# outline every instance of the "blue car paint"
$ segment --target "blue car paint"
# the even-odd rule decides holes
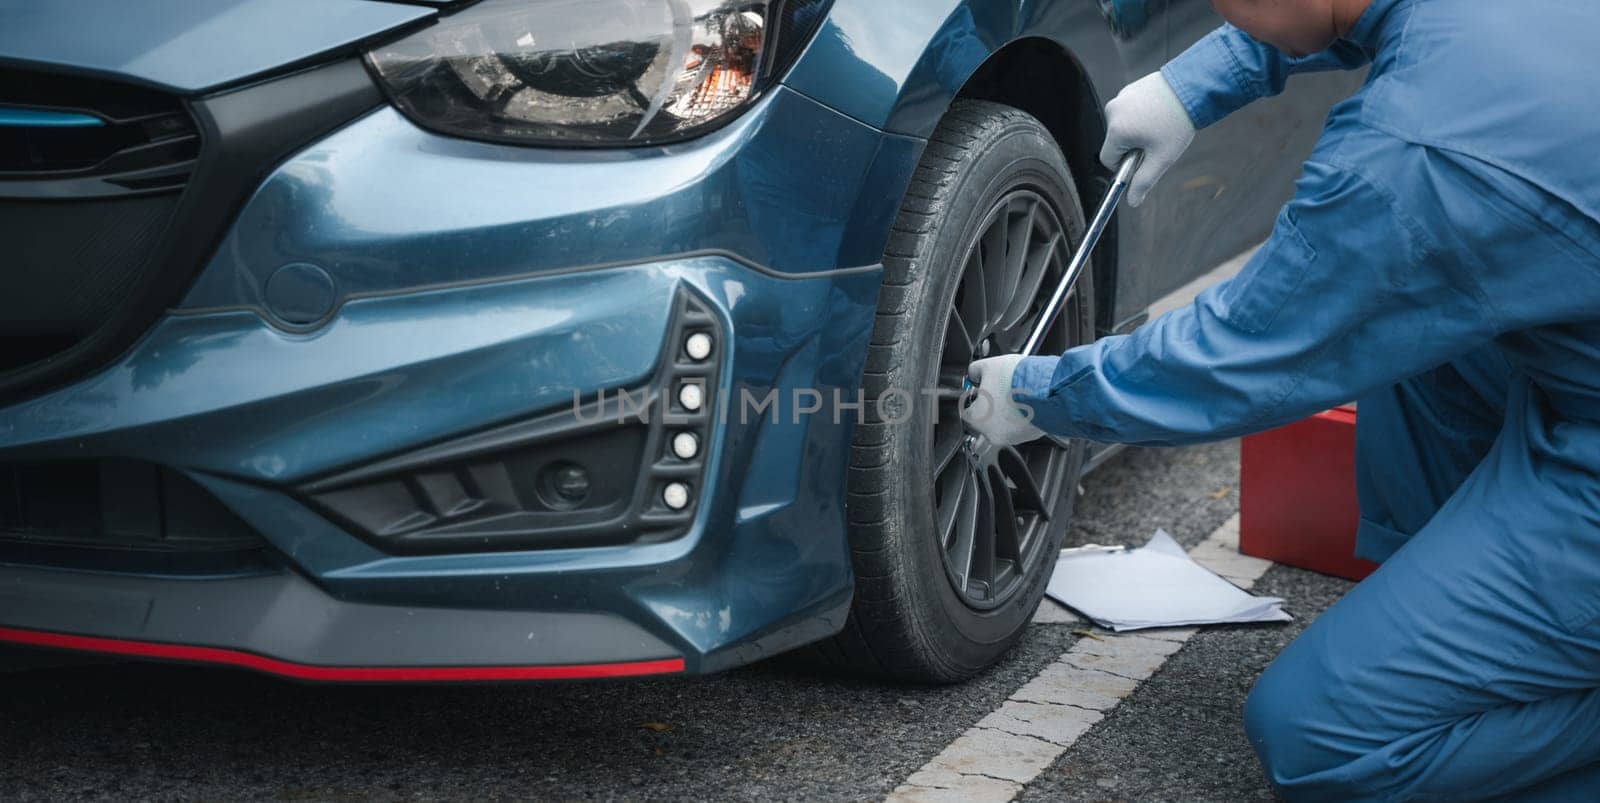
[[[656,357],[675,285],[689,282],[725,312],[734,347],[720,398],[762,397],[772,389],[784,400],[803,387],[850,396],[858,382],[879,281],[878,270],[835,272],[815,278],[776,278],[723,257],[707,257],[359,300],[349,303],[328,327],[310,336],[282,332],[245,311],[169,317],[120,364],[79,385],[0,412],[0,454],[24,459],[56,456],[137,457],[183,467],[265,535],[288,558],[339,599],[393,605],[437,605],[458,608],[620,610],[681,649],[695,671],[750,659],[751,639],[766,639],[758,651],[807,641],[840,624],[851,584],[843,520],[844,473],[853,418],[812,415],[796,425],[786,409],[775,420],[733,412],[710,448],[714,456],[702,516],[691,534],[672,543],[598,549],[419,557],[391,557],[340,530],[274,487],[356,460],[570,403],[573,394],[626,385],[647,375]],[[749,469],[774,457],[770,471]]]
[[[96,127],[104,125],[103,121],[92,115],[77,113],[0,107],[0,127],[63,128]]]
[[[275,171],[255,194],[179,309],[262,308],[265,283],[283,265],[310,261],[331,272],[342,299],[446,284],[501,279],[696,253],[727,253],[769,272],[797,276],[877,264],[923,141],[879,133],[788,89],[778,88],[731,126],[699,141],[666,147],[599,151],[534,149],[459,140],[420,129],[391,108],[381,109],[308,148]]]
[[[799,92],[779,87],[730,126],[708,137],[671,147],[595,152],[528,149],[456,140],[423,131],[386,107],[353,122],[280,165],[251,199],[183,303],[117,363],[75,384],[0,411],[0,459],[137,458],[179,467],[212,491],[326,592],[346,602],[491,610],[602,611],[620,614],[680,650],[691,672],[724,669],[825,636],[842,627],[853,587],[845,523],[845,483],[854,414],[815,413],[794,420],[791,399],[803,388],[854,400],[873,323],[884,244],[925,141],[880,130]],[[675,286],[688,283],[714,302],[733,341],[721,396],[724,405],[778,391],[778,415],[732,416],[715,434],[700,515],[690,534],[668,543],[587,549],[420,556],[391,556],[340,529],[286,492],[295,482],[472,430],[571,404],[571,394],[627,385],[648,375],[658,356]],[[273,318],[262,293],[283,265],[313,263],[330,276],[339,300],[329,317],[306,327]],[[940,68],[940,80],[956,86],[983,60],[975,51]]]
[[[876,128],[921,137],[929,136],[955,96],[989,56],[1013,41],[1037,37],[1056,43],[1069,58],[1103,67],[1090,73],[1097,98],[1109,99],[1130,79],[1156,67],[1165,59],[1165,37],[1154,31],[1131,38],[1117,38],[1103,9],[1095,2],[1021,2],[1017,0],[837,0],[817,37],[787,77],[784,83]]]
[[[364,0],[115,0],[0,0],[0,60],[106,75],[184,93],[197,93],[242,81],[258,75],[350,52],[388,32],[429,19],[436,11],[420,6]]]
[[[167,317],[120,363],[86,380],[0,411],[0,448],[27,458],[67,445],[100,456],[137,456],[185,468],[263,482],[294,482],[372,456],[515,416],[571,403],[571,390],[631,385],[651,371],[665,326],[671,282],[658,271],[610,272],[550,280],[454,289],[353,302],[325,328],[310,334],[282,333],[249,312]]]
[[[1128,23],[1148,16],[1144,0],[1053,2],[1021,2],[1017,0],[837,0],[819,34],[786,78],[784,84],[875,128],[919,138],[930,137],[949,106],[983,64],[1008,45],[1025,40],[1044,40],[1058,48],[1064,62],[1078,66],[1091,83],[1092,107],[1097,110],[1126,83],[1161,66],[1168,57],[1166,26]],[[1121,211],[1116,220],[1118,262],[1141,267],[1117,276],[1114,308],[1104,311],[1113,322],[1142,313],[1162,283],[1152,278],[1169,273],[1193,277],[1180,261],[1185,255],[1158,251],[1159,204]],[[1257,214],[1271,218],[1269,209]]]

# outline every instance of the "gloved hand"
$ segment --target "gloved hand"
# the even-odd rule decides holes
[[[1127,200],[1134,206],[1139,206],[1153,187],[1183,154],[1195,137],[1196,129],[1186,109],[1161,73],[1155,72],[1129,84],[1107,106],[1108,132],[1099,158],[1108,167],[1114,169],[1129,150],[1144,150],[1144,161],[1129,185]]]
[[[1032,411],[1013,398],[1013,382],[1017,367],[1024,358],[1020,355],[1005,355],[973,362],[969,368],[969,377],[975,386],[969,391],[970,403],[962,406],[962,418],[969,428],[983,435],[992,443],[1002,446],[1010,446],[1028,442],[1044,436],[1044,432],[1031,423]]]

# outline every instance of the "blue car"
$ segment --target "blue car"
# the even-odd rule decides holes
[[[1098,159],[1105,101],[1219,23],[1204,0],[154,0],[0,0],[0,488],[0,641],[35,647],[243,667],[309,681],[399,682],[555,679],[714,672],[803,646],[838,667],[901,680],[951,683],[980,672],[1022,636],[1067,531],[1078,477],[1104,453],[1084,443],[969,452],[956,406],[969,361],[1019,348],[1107,184]],[[1053,352],[1131,328],[1268,231],[1327,108],[1351,84],[1334,75],[1212,128],[1144,206],[1123,210],[1046,343]]]

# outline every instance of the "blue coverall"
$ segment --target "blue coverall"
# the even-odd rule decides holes
[[[1270,239],[1238,276],[1126,336],[1022,363],[1014,386],[1045,431],[1108,442],[1182,444],[1255,432],[1358,399],[1359,553],[1384,565],[1308,628],[1265,672],[1245,705],[1246,730],[1275,786],[1291,799],[1462,799],[1517,794],[1519,799],[1600,799],[1600,289],[1600,5],[1591,0],[1375,0],[1346,38],[1325,52],[1296,60],[1224,26],[1171,62],[1162,72],[1200,128],[1258,98],[1279,93],[1293,72],[1372,66],[1363,89],[1335,109]]]

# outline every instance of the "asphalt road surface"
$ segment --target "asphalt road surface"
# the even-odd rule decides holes
[[[788,657],[714,677],[560,685],[437,688],[305,686],[238,671],[123,663],[0,674],[0,799],[252,799],[291,800],[516,799],[685,799],[881,800],[1081,638],[1084,625],[1035,623],[1023,644],[991,672],[964,686],[940,688],[895,686],[827,675]],[[1020,791],[1021,800],[1249,800],[1273,798],[1242,735],[1240,711],[1251,682],[1276,653],[1350,584],[1285,567],[1273,567],[1253,590],[1286,598],[1296,623],[1203,629]],[[1129,450],[1085,480],[1073,542],[1140,543],[1158,526],[1191,547],[1237,512],[1237,443],[1176,450]]]

